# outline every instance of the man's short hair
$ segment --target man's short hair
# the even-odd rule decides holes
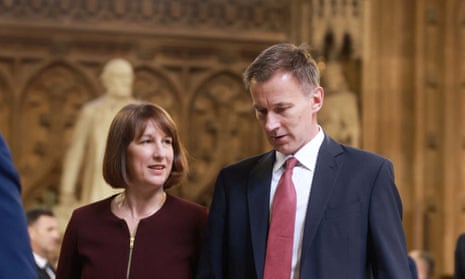
[[[48,216],[53,217],[55,216],[53,212],[51,210],[43,208],[35,208],[28,210],[26,213],[27,222],[28,226],[32,225],[33,224],[42,216]]]

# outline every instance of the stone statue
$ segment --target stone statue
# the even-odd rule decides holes
[[[337,62],[328,62],[322,76],[322,84],[325,90],[324,105],[319,113],[318,118],[319,122],[327,134],[342,143],[356,147],[360,147],[360,123],[358,103],[358,99],[355,93],[351,92],[348,87],[342,68],[341,64]]]
[[[134,78],[134,74],[132,66],[128,61],[117,58],[109,61],[104,67],[101,76],[101,80],[105,89],[105,94],[85,104],[79,114],[73,133],[69,148],[65,156],[61,179],[59,204],[55,210],[58,216],[62,220],[61,224],[66,224],[70,214],[74,208],[106,197],[117,191],[105,183],[102,173],[102,164],[108,130],[115,114],[126,104],[137,102],[132,96],[132,90]]]

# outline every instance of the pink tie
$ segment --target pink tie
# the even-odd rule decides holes
[[[294,167],[297,163],[297,159],[291,156],[286,163],[286,169],[281,177],[276,190],[272,206],[270,226],[268,236],[264,274],[264,279],[289,279],[291,272],[294,229],[296,209],[296,193],[294,185],[292,181],[292,172]]]

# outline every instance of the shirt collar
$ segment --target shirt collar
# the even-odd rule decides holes
[[[298,160],[299,164],[303,166],[311,171],[314,171],[315,166],[319,150],[324,139],[324,133],[322,127],[318,126],[319,130],[315,137],[299,149],[295,154],[291,155],[286,155],[276,150],[276,158],[273,170],[274,171],[282,167],[286,160],[290,157],[294,156]]]
[[[42,257],[34,252],[33,251],[33,255],[36,263],[40,268],[45,268],[47,263],[47,259],[43,257]]]

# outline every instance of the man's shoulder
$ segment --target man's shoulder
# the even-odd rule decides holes
[[[345,145],[344,144],[344,148],[350,155],[359,157],[364,159],[371,160],[382,161],[389,160],[388,158],[380,154],[364,149],[357,148]]]
[[[387,157],[366,149],[363,149],[344,144],[340,143],[329,137],[328,136],[322,146],[322,149],[325,149],[336,154],[335,156],[341,155],[348,159],[357,160],[362,160],[370,162],[376,161],[380,162],[385,161],[391,161]],[[337,153],[334,151],[338,151]]]

